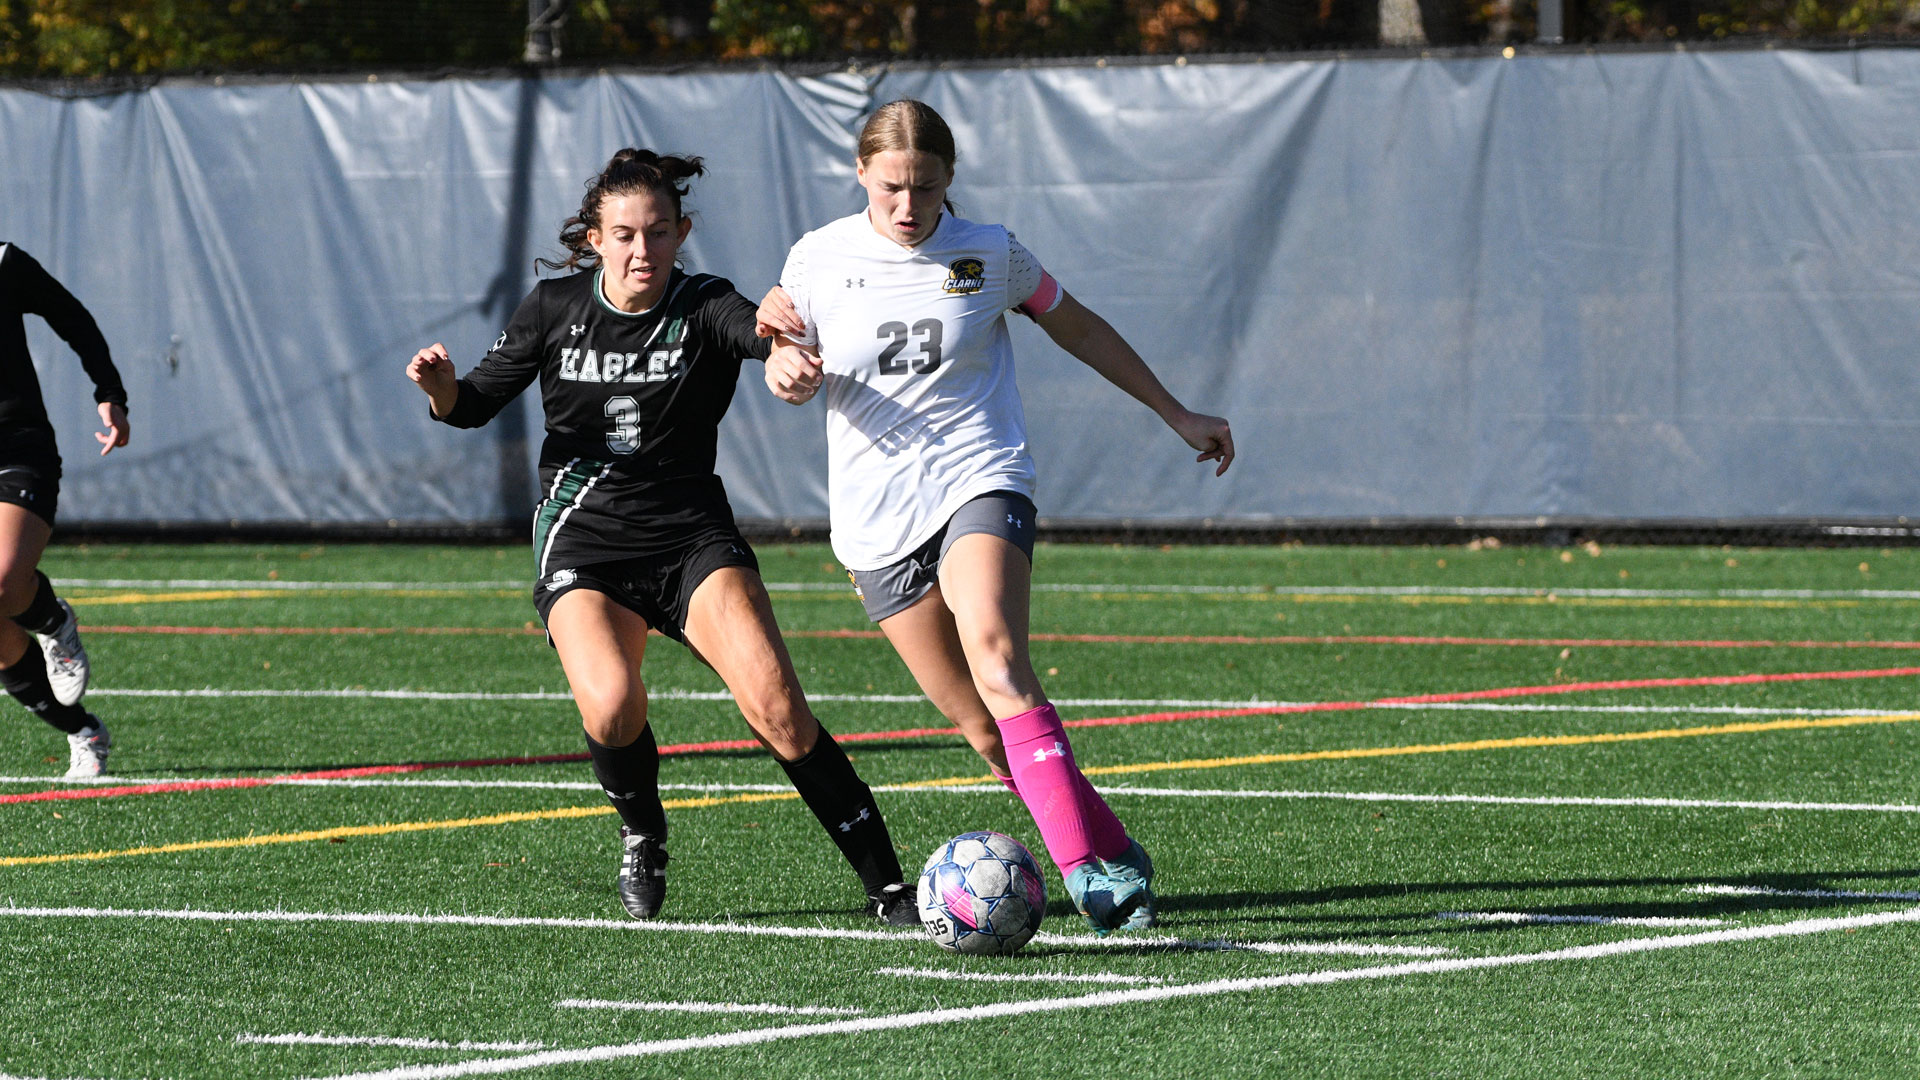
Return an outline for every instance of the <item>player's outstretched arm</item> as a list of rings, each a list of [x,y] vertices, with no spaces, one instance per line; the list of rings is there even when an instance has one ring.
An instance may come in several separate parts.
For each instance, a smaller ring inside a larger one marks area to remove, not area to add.
[[[459,387],[455,376],[453,364],[444,345],[438,342],[418,351],[407,366],[406,373],[409,379],[418,385],[429,397],[434,416],[444,418],[451,414],[459,395]]]
[[[1059,346],[1160,416],[1169,427],[1198,452],[1197,462],[1219,461],[1215,476],[1223,475],[1235,457],[1230,425],[1225,418],[1189,411],[1167,390],[1133,348],[1104,319],[1064,292],[1054,310],[1034,316],[1035,321]]]
[[[102,444],[101,456],[105,456],[115,448],[127,446],[130,435],[130,429],[125,407],[117,402],[110,401],[98,403],[98,412],[105,431],[95,433],[96,440]]]
[[[765,379],[768,387],[775,396],[794,405],[804,404],[816,394],[823,382],[823,363],[805,347],[789,343],[783,343],[774,348],[765,364]]]

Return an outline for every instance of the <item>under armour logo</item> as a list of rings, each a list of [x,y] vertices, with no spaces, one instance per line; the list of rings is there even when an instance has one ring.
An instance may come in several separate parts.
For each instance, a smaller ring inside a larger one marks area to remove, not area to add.
[[[1037,763],[1044,762],[1050,756],[1063,758],[1067,755],[1063,744],[1056,740],[1051,749],[1041,749],[1034,752],[1033,760]]]
[[[863,821],[869,820],[871,815],[869,808],[863,807],[852,821],[840,823],[838,827],[841,832],[846,833],[850,832],[855,825]]]
[[[1006,516],[1007,522],[1016,529],[1023,527],[1023,523],[1013,515],[1010,514]]]
[[[572,324],[570,328],[570,335],[578,337],[584,333],[586,328],[585,324]]]
[[[847,278],[845,281],[845,287],[850,289],[855,288],[865,288],[865,278]]]

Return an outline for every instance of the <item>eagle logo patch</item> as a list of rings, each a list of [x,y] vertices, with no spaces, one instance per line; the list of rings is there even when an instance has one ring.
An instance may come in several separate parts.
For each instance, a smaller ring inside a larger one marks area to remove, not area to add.
[[[984,287],[984,264],[981,260],[973,258],[960,258],[950,264],[948,277],[943,287],[944,292],[951,294],[972,294],[980,292]]]

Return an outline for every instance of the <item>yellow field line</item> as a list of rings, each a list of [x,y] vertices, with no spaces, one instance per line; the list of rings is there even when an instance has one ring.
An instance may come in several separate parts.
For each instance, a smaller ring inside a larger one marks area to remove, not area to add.
[[[1223,768],[1234,766],[1324,760],[1333,760],[1515,748],[1566,746],[1852,726],[1920,721],[1920,712],[1869,716],[1783,719],[1686,728],[1579,735],[1527,736],[1436,744],[1330,750],[1110,766],[1082,767],[1086,775],[1117,775],[1166,770]]]
[[[1645,731],[1481,739],[1453,743],[1360,748],[1086,767],[1081,770],[1088,776],[1124,775],[1159,771],[1209,769],[1266,764],[1537,747],[1553,747],[1794,730],[1805,730],[1920,721],[1920,712],[1847,717],[1797,718]],[[589,806],[433,821],[403,822],[189,842],[116,850],[0,858],[0,867],[97,860],[133,856],[319,841],[613,814],[609,806]],[[670,810],[798,799],[795,792],[754,792],[725,796],[709,796],[667,800],[662,804]],[[933,779],[892,785],[904,789],[922,789],[995,783],[991,775]]]
[[[532,821],[602,816],[616,812],[611,806],[587,806],[507,813],[478,817],[430,821],[399,822],[198,841],[115,850],[18,857],[0,857],[0,867],[111,859],[123,857],[319,841],[507,824]],[[667,809],[708,807],[732,803],[746,803],[798,799],[798,794],[790,792],[758,792],[721,797],[699,797],[664,801]]]

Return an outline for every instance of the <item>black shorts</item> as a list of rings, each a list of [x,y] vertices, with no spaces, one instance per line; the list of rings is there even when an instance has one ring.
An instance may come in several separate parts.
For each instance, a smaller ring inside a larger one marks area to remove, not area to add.
[[[940,530],[918,549],[893,564],[870,571],[848,571],[856,592],[871,620],[877,623],[910,607],[926,595],[937,582],[940,564],[952,543],[961,536],[977,532],[1002,537],[1021,549],[1031,561],[1034,546],[1036,507],[1026,496],[1010,491],[996,491],[974,498],[963,504]]]
[[[56,518],[61,470],[61,461],[51,437],[28,435],[0,436],[0,502],[11,503],[29,509],[52,527]]]
[[[603,594],[645,620],[650,627],[684,644],[684,627],[692,594],[707,576],[719,569],[738,566],[758,572],[759,566],[750,546],[737,531],[715,534],[670,554],[639,556],[612,561],[595,562],[584,566],[552,569],[534,582],[533,600],[544,624],[549,620],[550,611],[560,597],[577,589],[589,589]]]

